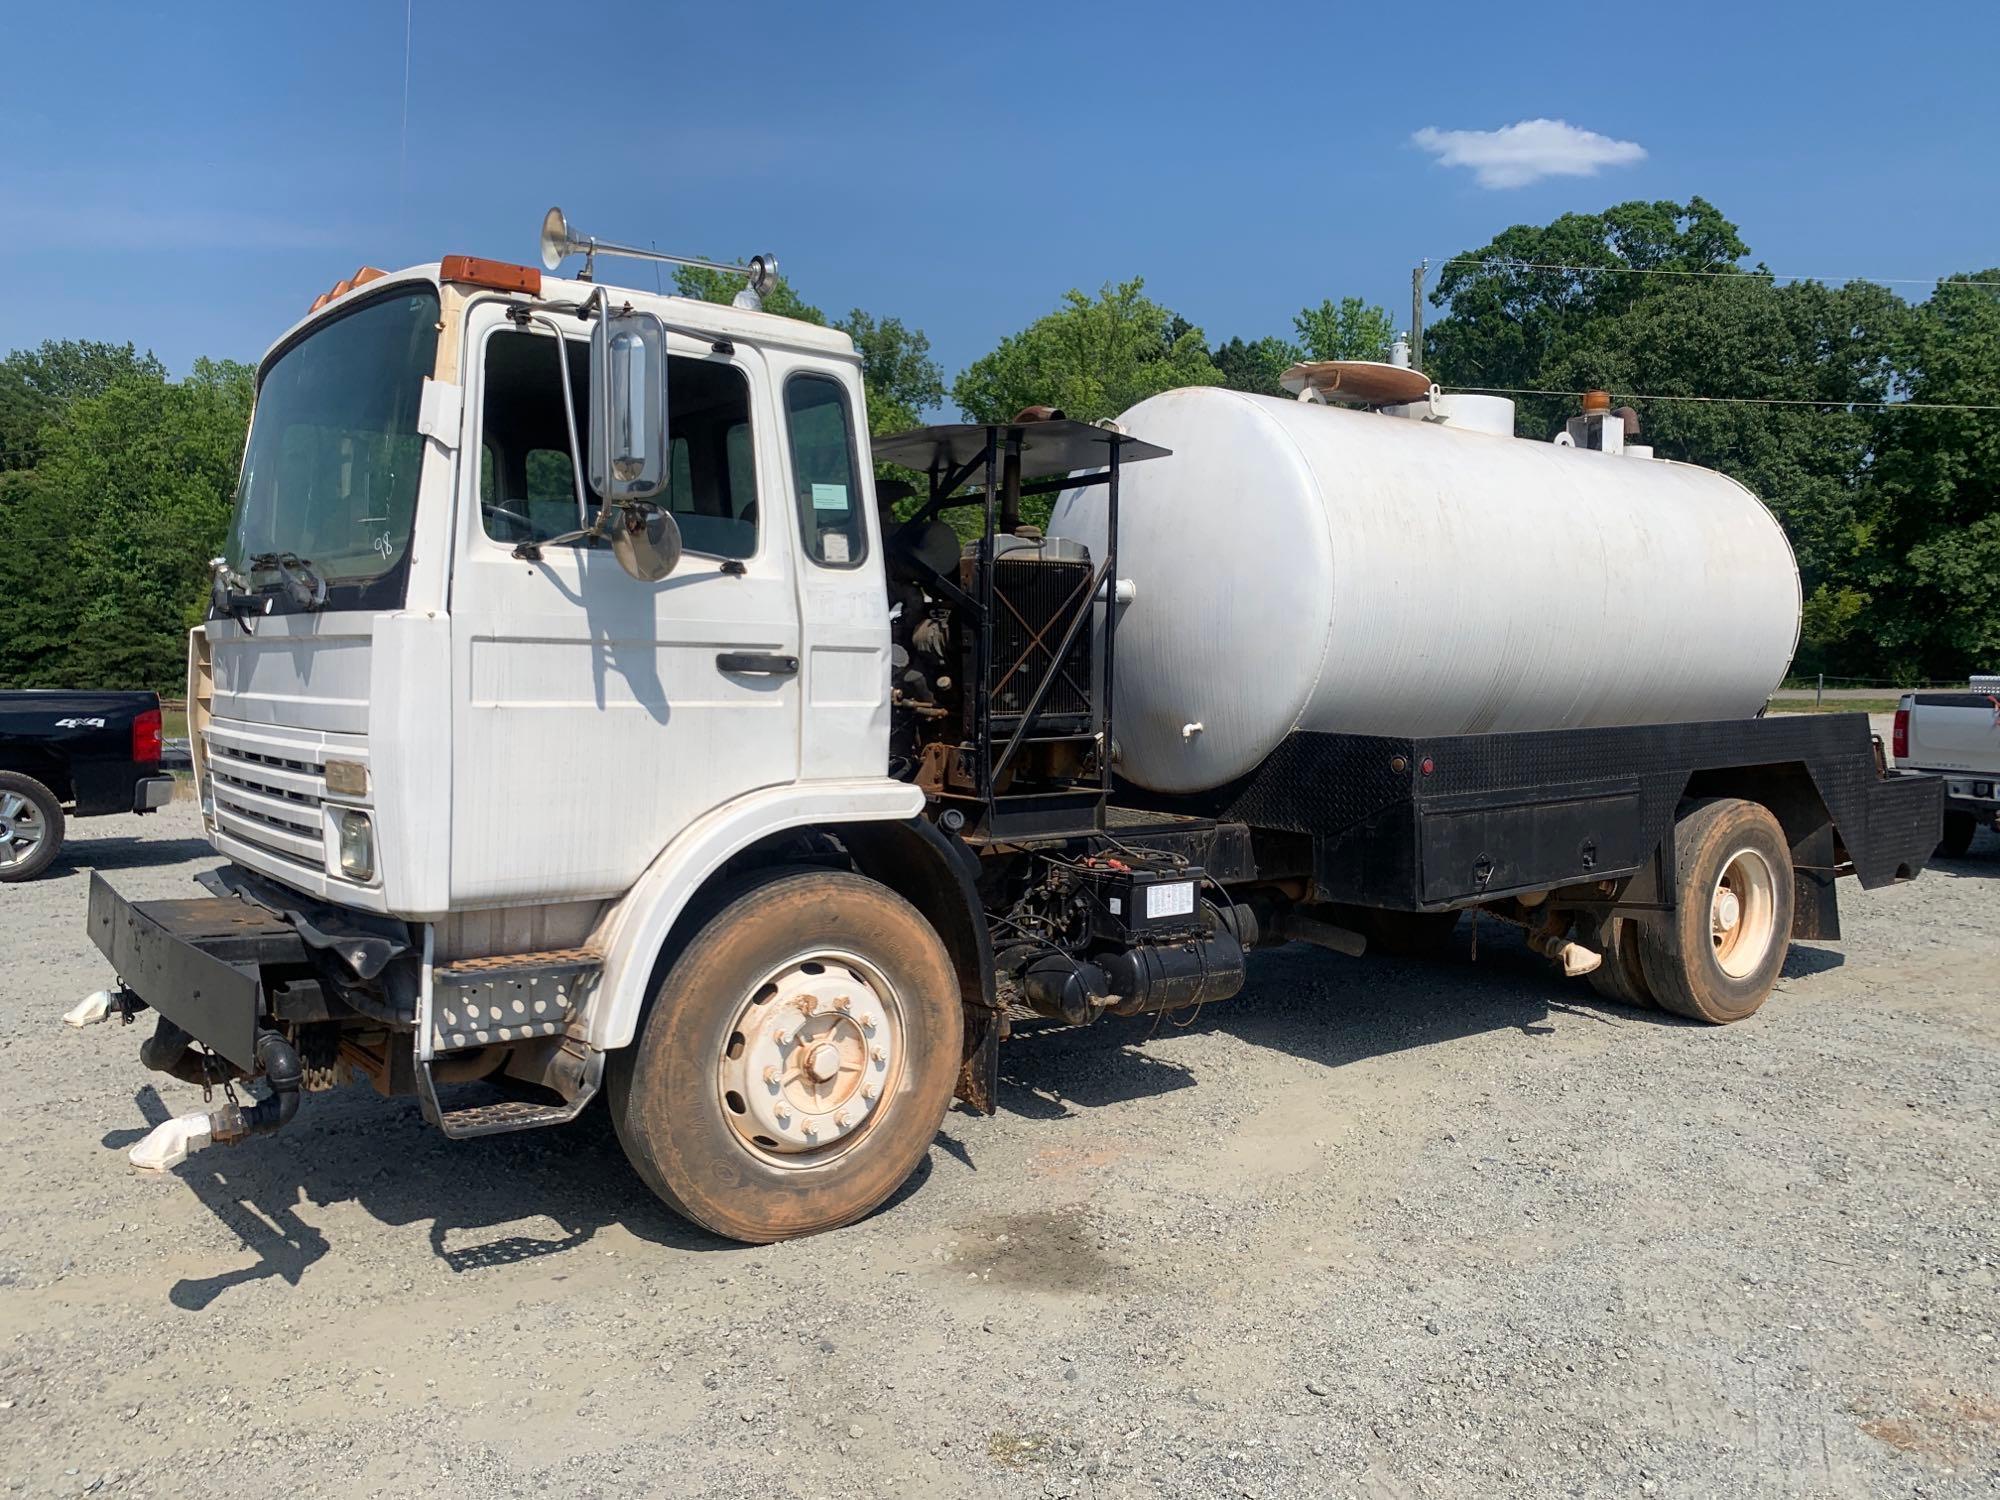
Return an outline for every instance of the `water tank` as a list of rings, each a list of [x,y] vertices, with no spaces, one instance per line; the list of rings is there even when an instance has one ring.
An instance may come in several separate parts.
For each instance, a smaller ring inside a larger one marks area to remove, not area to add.
[[[1118,572],[1137,586],[1118,618],[1114,726],[1122,776],[1164,794],[1208,790],[1254,769],[1292,730],[1434,736],[1751,717],[1785,673],[1797,642],[1801,600],[1795,561],[1784,534],[1757,496],[1724,475],[1689,465],[1570,448],[1379,413],[1196,387],[1148,398],[1117,419],[1130,434],[1174,451],[1122,470]],[[1104,492],[1094,487],[1060,495],[1048,530],[1103,552]]]

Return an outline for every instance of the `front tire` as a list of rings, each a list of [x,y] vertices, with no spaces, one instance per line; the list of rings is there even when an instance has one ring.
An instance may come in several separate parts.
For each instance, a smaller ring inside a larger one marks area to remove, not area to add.
[[[55,860],[65,837],[65,822],[60,801],[50,788],[30,776],[13,772],[0,772],[0,882],[22,882],[40,875]]]
[[[777,874],[741,893],[710,917],[672,963],[631,1046],[612,1058],[606,1089],[619,1139],[640,1177],[677,1212],[717,1235],[762,1244],[839,1227],[865,1216],[897,1190],[924,1159],[949,1106],[960,1061],[963,1019],[956,976],[940,938],[909,903],[879,884],[847,872],[812,870]]]
[[[1638,935],[1641,967],[1654,998],[1664,1009],[1714,1025],[1746,1019],[1764,1004],[1787,955],[1794,902],[1791,854],[1777,819],[1762,805],[1738,799],[1714,799],[1697,804],[1678,821],[1674,830],[1677,883],[1675,911],[1640,923]]]

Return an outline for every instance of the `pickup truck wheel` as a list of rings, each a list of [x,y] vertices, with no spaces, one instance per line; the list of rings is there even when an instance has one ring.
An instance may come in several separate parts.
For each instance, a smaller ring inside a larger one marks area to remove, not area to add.
[[[1655,1000],[1644,973],[1638,949],[1637,921],[1626,917],[1614,917],[1608,922],[1602,963],[1585,977],[1599,996],[1614,1003],[1647,1008],[1654,1006]]]
[[[1935,851],[1938,857],[1953,859],[1963,858],[1968,854],[1977,830],[1977,821],[1971,813],[1960,811],[1946,811],[1943,818],[1942,838]]]
[[[1677,875],[1676,911],[1638,924],[1638,947],[1643,972],[1656,1001],[1670,1011],[1716,1025],[1746,1019],[1763,1004],[1778,976],[1788,949],[1793,907],[1793,876],[1790,851],[1776,818],[1761,805],[1737,799],[1715,799],[1698,804],[1679,819],[1674,832]]]
[[[12,772],[0,772],[0,882],[24,881],[40,875],[55,858],[64,841],[65,823],[60,801],[48,787],[29,776]]]
[[[846,872],[816,870],[778,875],[736,896],[710,918],[672,964],[633,1043],[612,1059],[607,1086],[615,1125],[629,1159],[649,1186],[681,1214],[718,1235],[759,1244],[826,1230],[860,1219],[896,1192],[924,1158],[949,1106],[960,1060],[963,1018],[957,980],[942,942],[913,907],[883,886]]]

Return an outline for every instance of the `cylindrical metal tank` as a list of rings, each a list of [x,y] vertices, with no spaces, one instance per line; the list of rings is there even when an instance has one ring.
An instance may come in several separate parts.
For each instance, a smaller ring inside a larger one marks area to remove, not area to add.
[[[1782,529],[1754,494],[1724,475],[1689,465],[1575,449],[1385,414],[1195,387],[1146,399],[1117,419],[1130,434],[1174,451],[1122,470],[1118,572],[1137,586],[1118,618],[1114,716],[1122,776],[1164,794],[1208,790],[1252,770],[1293,730],[1437,736],[1752,716],[1784,674],[1797,643],[1801,601],[1796,563]],[[1102,557],[1105,491],[1092,487],[1060,495],[1048,530],[1084,542]]]

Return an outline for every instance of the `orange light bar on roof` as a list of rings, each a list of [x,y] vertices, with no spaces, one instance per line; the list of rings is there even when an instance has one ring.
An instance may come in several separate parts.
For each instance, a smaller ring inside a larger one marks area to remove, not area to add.
[[[385,275],[385,271],[369,266],[362,266],[354,273],[317,297],[309,309],[309,313],[316,312],[329,302],[345,293]]]
[[[443,257],[440,274],[442,280],[525,294],[539,298],[542,288],[542,273],[539,269],[463,255],[451,255]]]

